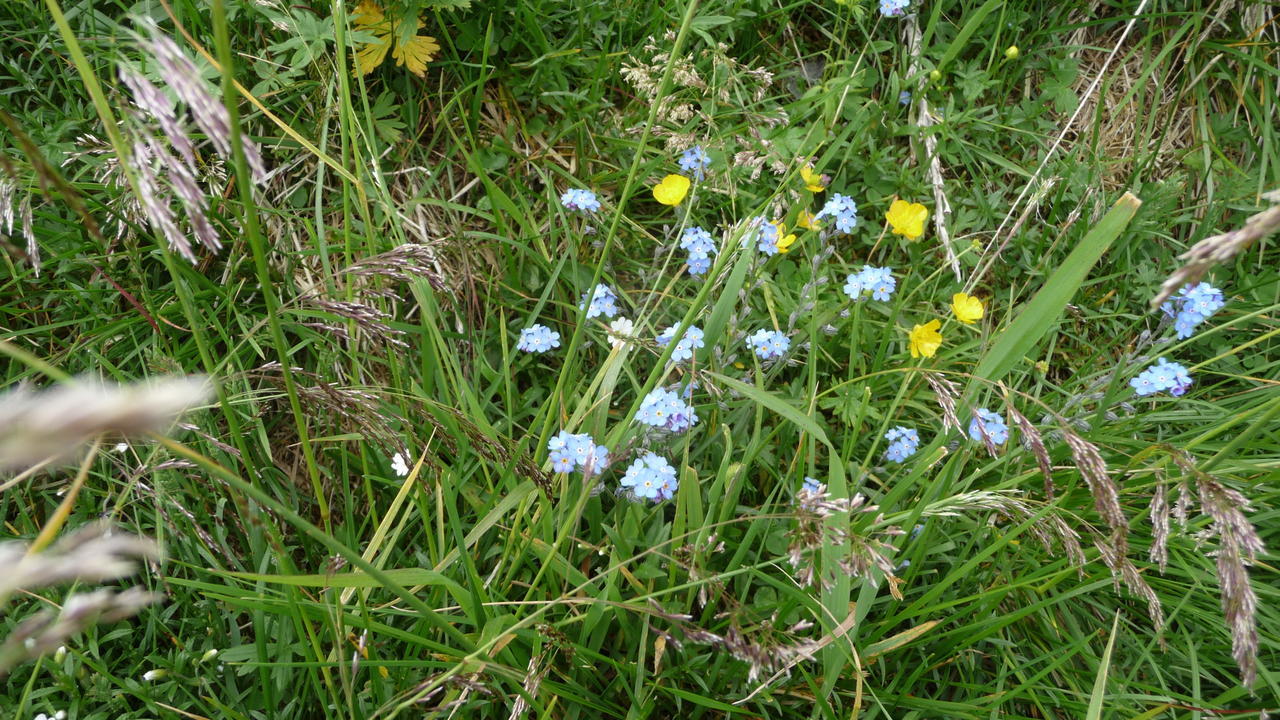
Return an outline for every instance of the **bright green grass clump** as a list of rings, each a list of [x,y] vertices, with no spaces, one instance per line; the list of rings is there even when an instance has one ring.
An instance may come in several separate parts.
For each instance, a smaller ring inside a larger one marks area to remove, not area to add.
[[[1280,454],[1280,264],[1268,233],[1280,222],[1264,193],[1278,186],[1274,28],[1257,8],[1213,16],[1135,0],[1085,16],[1069,4],[977,2],[441,2],[305,5],[269,2],[71,3],[0,7],[4,101],[0,106],[0,233],[7,239],[3,350],[7,380],[57,388],[0,398],[0,518],[10,543],[0,547],[0,706],[20,717],[446,718],[819,718],[1257,717],[1280,697],[1274,546]],[[1193,243],[1232,248],[1161,312],[1150,303]],[[97,386],[174,375],[209,376],[213,385]]]

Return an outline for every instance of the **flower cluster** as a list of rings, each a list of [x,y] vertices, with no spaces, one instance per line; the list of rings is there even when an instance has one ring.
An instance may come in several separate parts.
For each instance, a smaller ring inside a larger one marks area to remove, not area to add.
[[[919,436],[917,430],[900,426],[888,430],[884,437],[889,443],[885,456],[886,460],[896,463],[901,463],[914,454],[919,447]]]
[[[703,331],[695,326],[690,326],[678,342],[670,357],[671,362],[683,362],[691,360],[693,356],[693,350],[704,347]],[[655,338],[659,346],[665,347],[674,337],[677,327],[672,325]]]
[[[810,494],[820,494],[826,486],[815,478],[806,476],[804,479],[801,490]]]
[[[838,193],[833,193],[813,220],[820,221],[824,218],[829,217],[834,219],[836,229],[840,232],[847,234],[852,232],[857,223],[857,206],[854,200]]]
[[[516,345],[517,349],[526,352],[544,353],[560,346],[560,334],[541,324],[536,324],[523,329]]]
[[[1147,396],[1163,391],[1168,391],[1171,395],[1176,397],[1185,394],[1193,382],[1188,370],[1183,366],[1177,363],[1169,362],[1166,358],[1160,357],[1156,364],[1146,369],[1129,382],[1138,396]]]
[[[700,180],[704,179],[706,170],[712,161],[701,146],[695,146],[683,152],[678,161],[680,167],[684,171],[693,175],[695,179]]]
[[[578,309],[587,308],[586,317],[590,319],[602,315],[609,318],[616,316],[619,312],[617,305],[617,296],[611,288],[603,284],[598,284],[590,295],[584,294]]]
[[[780,357],[786,353],[790,346],[790,340],[783,332],[761,329],[748,338],[748,342],[757,356],[762,360],[767,360]]]
[[[561,196],[560,200],[562,205],[567,209],[571,211],[576,211],[584,213],[595,212],[600,209],[600,204],[594,192],[587,190],[572,188],[565,191]]]
[[[1184,286],[1175,296],[1161,305],[1161,309],[1170,317],[1175,319],[1175,327],[1178,339],[1185,339],[1192,336],[1196,327],[1225,305],[1225,298],[1222,291],[1207,283]]]
[[[711,266],[711,256],[717,252],[716,244],[709,232],[699,226],[693,226],[685,229],[680,240],[680,247],[689,253],[687,261],[688,272],[692,275],[701,275],[707,272]]]
[[[891,267],[873,267],[865,264],[858,273],[848,275],[843,290],[852,300],[862,300],[868,294],[876,301],[887,302],[896,288],[896,279],[893,277]]]
[[[974,411],[974,417],[969,424],[968,431],[969,436],[976,442],[982,442],[985,436],[992,444],[1003,445],[1008,439],[1008,429],[1003,417],[985,408]]]
[[[888,17],[899,17],[905,14],[905,10],[910,4],[909,0],[880,0],[879,8],[882,15]]]
[[[580,469],[585,476],[598,474],[608,465],[608,451],[606,447],[597,444],[589,434],[573,434],[562,431],[548,441],[549,458],[556,472],[567,473]]]
[[[621,486],[630,490],[639,498],[658,501],[670,499],[678,488],[678,478],[674,467],[665,459],[651,452],[647,452],[632,463],[622,475]]]
[[[674,391],[658,388],[652,391],[644,398],[636,415],[636,421],[655,427],[664,428],[678,434],[696,425],[698,417],[693,407]]]

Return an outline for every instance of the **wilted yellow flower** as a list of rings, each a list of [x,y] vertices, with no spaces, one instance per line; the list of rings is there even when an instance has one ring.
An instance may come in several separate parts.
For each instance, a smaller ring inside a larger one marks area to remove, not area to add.
[[[939,331],[940,321],[936,319],[923,325],[915,324],[909,335],[909,347],[912,358],[924,357],[929,358],[934,357],[942,342],[942,337]]]
[[[971,324],[982,318],[984,314],[984,308],[979,298],[962,293],[955,293],[952,298],[951,308],[954,314],[959,321],[966,324]]]
[[[928,210],[923,204],[911,203],[900,199],[894,201],[886,215],[886,219],[892,228],[893,233],[903,235],[909,240],[916,240],[923,235],[925,222],[928,216]]]
[[[685,198],[691,185],[690,179],[681,175],[670,174],[664,177],[662,181],[653,188],[653,196],[660,203],[671,206],[677,205]]]
[[[816,193],[824,191],[826,185],[825,180],[821,174],[816,172],[811,165],[806,165],[801,168],[800,173],[802,179],[806,184],[806,188],[809,192]]]
[[[386,16],[381,6],[370,0],[364,0],[355,9],[352,18],[355,29],[372,34],[377,38],[376,42],[366,44],[358,49],[355,59],[357,69],[361,75],[369,73],[383,63],[389,49],[398,66],[404,66],[419,77],[424,76],[426,64],[432,60],[440,48],[434,37],[413,34],[406,42],[401,42],[401,32]],[[413,22],[415,31],[422,28],[425,22],[415,16],[404,20]]]

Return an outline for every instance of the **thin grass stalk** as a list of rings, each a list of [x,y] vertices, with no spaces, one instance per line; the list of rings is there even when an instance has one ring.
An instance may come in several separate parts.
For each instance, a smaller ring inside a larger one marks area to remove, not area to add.
[[[280,305],[272,283],[252,192],[251,176],[241,141],[237,96],[234,80],[234,69],[224,4],[223,0],[213,0],[212,11],[216,47],[222,66],[222,89],[229,116],[230,143],[235,165],[237,185],[244,211],[244,227],[254,258],[257,275],[266,307],[268,323],[281,366],[281,371],[304,457],[323,526],[329,531],[331,525],[330,510],[324,491],[291,370],[291,363],[278,312]]]

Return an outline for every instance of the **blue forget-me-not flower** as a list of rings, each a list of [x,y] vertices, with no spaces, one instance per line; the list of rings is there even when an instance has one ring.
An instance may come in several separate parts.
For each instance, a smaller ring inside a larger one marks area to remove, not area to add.
[[[690,326],[682,337],[677,343],[670,358],[671,362],[683,362],[693,359],[693,350],[704,347],[703,331],[695,326]],[[670,326],[655,338],[659,346],[665,347],[673,339],[677,326]]]
[[[983,442],[984,432],[987,439],[994,444],[1001,445],[1008,441],[1008,429],[1003,417],[985,408],[975,410],[975,416],[971,421],[968,428],[968,434],[974,441]]]
[[[560,200],[563,206],[567,209],[584,213],[595,212],[600,209],[600,204],[594,192],[582,189],[571,188],[565,191],[561,196]]]
[[[634,461],[624,473],[620,481],[623,488],[630,490],[639,498],[657,501],[665,500],[671,498],[678,488],[678,479],[675,468],[665,459],[651,452],[645,452],[642,456]]]
[[[827,217],[833,218],[837,230],[842,233],[850,234],[857,225],[857,203],[849,197],[835,192],[826,202],[823,207],[814,218],[815,222]]]
[[[1161,309],[1170,317],[1175,319],[1175,328],[1178,339],[1186,339],[1193,335],[1196,327],[1215,313],[1225,305],[1225,298],[1223,292],[1208,283],[1201,282],[1195,285],[1187,285],[1180,289],[1175,296],[1161,305]]]
[[[884,302],[889,300],[896,287],[896,279],[893,277],[891,267],[873,267],[865,264],[858,273],[848,275],[843,290],[851,299],[862,300],[868,294],[875,300]]]
[[[579,469],[587,476],[598,474],[608,465],[608,451],[606,447],[597,444],[589,434],[572,434],[562,430],[548,441],[549,458],[554,472],[567,473]]]
[[[761,329],[748,338],[748,342],[757,356],[762,360],[767,360],[781,357],[787,352],[790,346],[790,340],[783,332]]]
[[[695,425],[699,421],[695,409],[676,392],[657,387],[644,398],[636,415],[636,421],[655,427],[663,428],[679,434]]]
[[[518,350],[529,352],[544,353],[560,346],[560,334],[541,324],[536,324],[523,329],[516,345]]]
[[[1130,384],[1138,396],[1146,396],[1167,390],[1170,395],[1177,397],[1185,394],[1193,382],[1188,370],[1181,364],[1171,362],[1161,356],[1156,364],[1143,371],[1136,377],[1130,380]]]
[[[885,438],[889,443],[885,456],[886,460],[897,463],[901,463],[915,453],[919,445],[919,438],[917,430],[901,426],[897,426],[887,431]]]
[[[617,297],[609,286],[602,284],[598,284],[590,295],[584,294],[579,306],[580,309],[585,306],[587,310],[586,317],[590,319],[602,315],[611,318],[618,314]]]
[[[698,180],[704,179],[705,170],[709,167],[711,160],[704,150],[701,146],[694,146],[683,152],[678,161],[682,170],[693,175]]]

